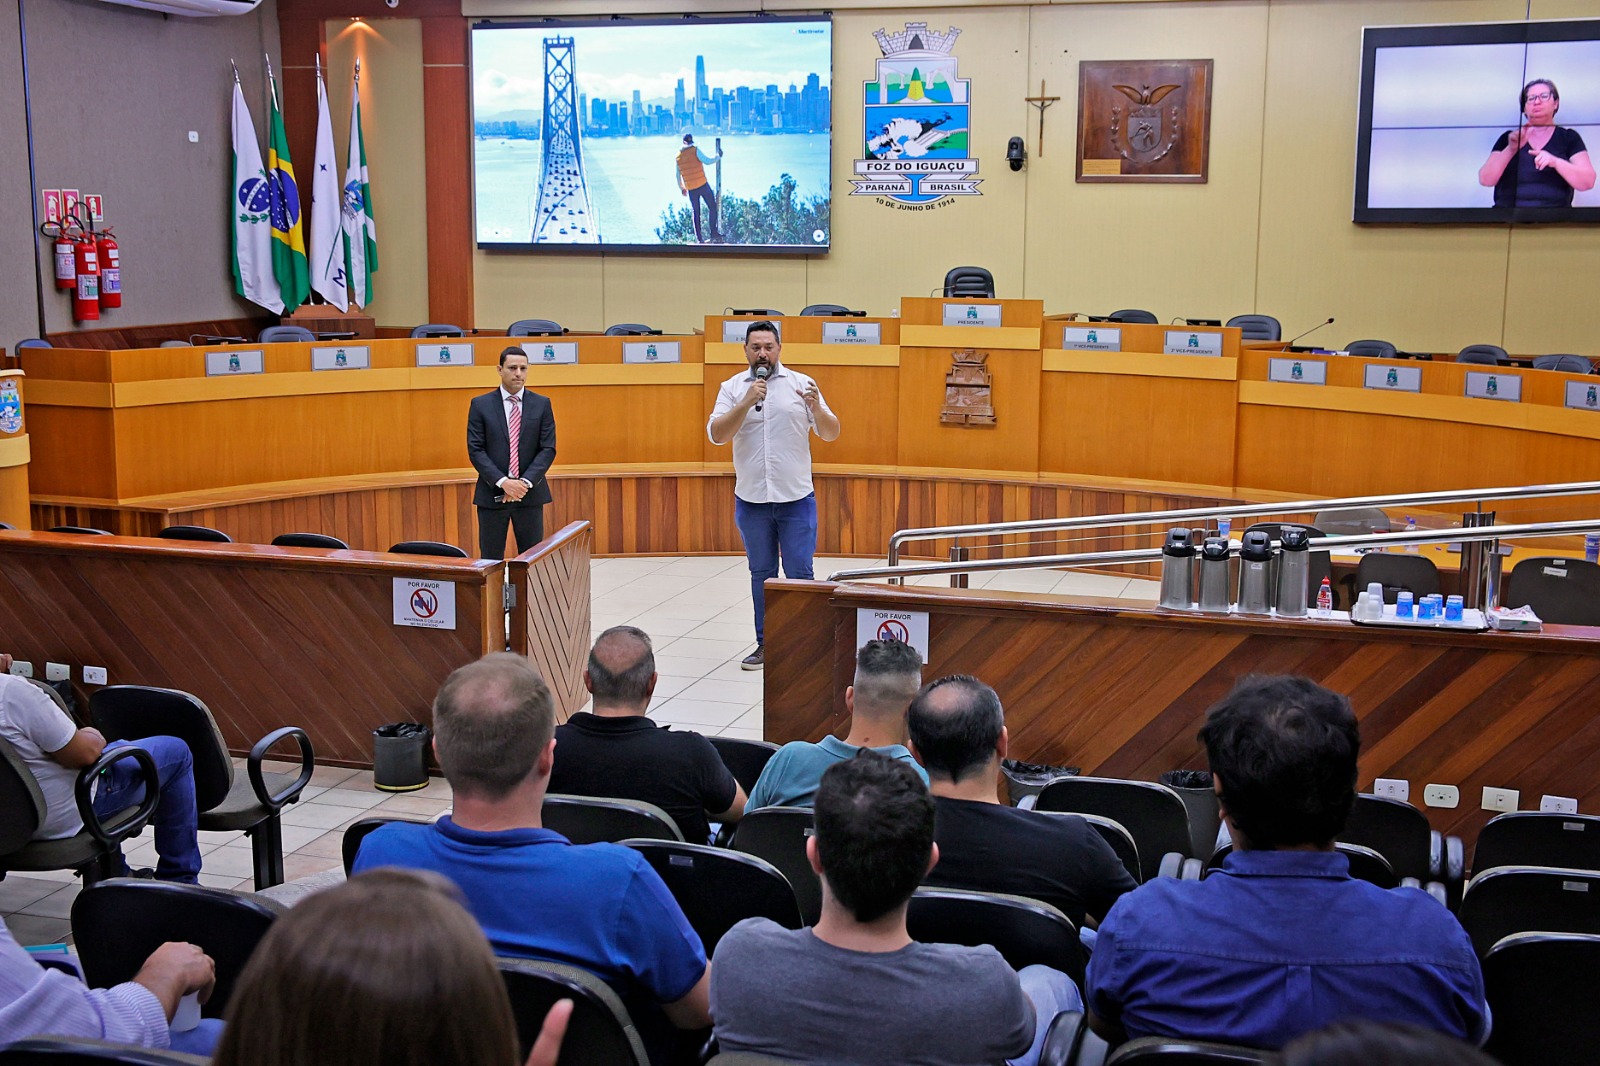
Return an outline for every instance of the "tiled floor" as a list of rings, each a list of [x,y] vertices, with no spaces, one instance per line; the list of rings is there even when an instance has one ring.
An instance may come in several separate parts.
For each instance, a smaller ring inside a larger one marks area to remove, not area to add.
[[[619,624],[635,624],[653,637],[660,677],[650,715],[659,721],[707,733],[761,739],[762,674],[741,670],[740,661],[754,647],[749,578],[743,557],[627,558],[594,560],[592,574],[593,632]],[[449,809],[450,787],[439,777],[420,792],[394,796],[374,790],[370,772],[321,766],[298,802],[283,812],[286,878],[293,880],[340,865],[342,830],[368,813],[430,818]],[[20,944],[60,942],[70,934],[70,908],[80,886],[69,871],[10,875],[0,883],[0,912]],[[1154,600],[1157,584],[1152,581],[1085,574],[1023,571],[973,575],[971,587]],[[202,883],[218,887],[251,889],[251,844],[241,833],[200,833],[203,861]],[[132,867],[155,866],[156,858],[148,830],[125,852]],[[819,577],[853,566],[872,565],[870,560],[817,558],[815,569]],[[948,584],[948,578],[929,577],[912,583]]]

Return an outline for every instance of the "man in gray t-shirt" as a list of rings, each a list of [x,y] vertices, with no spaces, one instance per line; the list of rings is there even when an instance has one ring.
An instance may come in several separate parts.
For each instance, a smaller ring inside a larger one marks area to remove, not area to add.
[[[994,948],[917,943],[906,932],[906,909],[912,893],[935,861],[933,801],[909,765],[868,750],[825,771],[815,799],[815,834],[807,843],[808,855],[823,884],[823,912],[816,927],[788,931],[763,918],[741,921],[719,943],[711,978],[711,1011],[722,1052],[752,1052],[797,1062],[843,1066],[991,1066],[1002,1061],[1034,1064],[1047,1025],[1060,1010],[1082,1010],[1077,988],[1062,973],[1037,965],[1015,973]]]

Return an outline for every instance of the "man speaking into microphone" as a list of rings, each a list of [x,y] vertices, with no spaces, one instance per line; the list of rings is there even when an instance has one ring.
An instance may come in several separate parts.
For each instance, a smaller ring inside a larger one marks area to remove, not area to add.
[[[809,435],[814,432],[824,441],[834,441],[840,433],[839,419],[827,406],[813,378],[782,365],[779,333],[773,322],[762,320],[748,326],[744,347],[749,368],[722,383],[707,425],[708,437],[715,446],[732,443],[735,474],[735,517],[745,548],[751,575],[757,648],[741,662],[746,671],[764,667],[764,581],[778,575],[780,557],[786,578],[812,579],[818,517],[812,479]]]

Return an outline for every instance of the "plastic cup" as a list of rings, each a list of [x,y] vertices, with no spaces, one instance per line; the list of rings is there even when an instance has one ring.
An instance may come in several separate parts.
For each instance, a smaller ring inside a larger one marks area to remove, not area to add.
[[[1410,619],[1414,617],[1414,595],[1408,591],[1403,591],[1398,594],[1395,609],[1395,618],[1400,619]],[[1381,597],[1381,584],[1380,586],[1380,599]]]
[[[1417,620],[1422,621],[1435,621],[1438,617],[1437,608],[1431,596],[1427,596],[1417,603]]]
[[[1218,518],[1218,535],[1224,539],[1228,539],[1230,536],[1232,522],[1232,518]]]
[[[1445,600],[1444,619],[1448,622],[1461,622],[1463,618],[1464,603],[1462,595],[1451,595]]]
[[[1585,536],[1585,559],[1590,562],[1600,562],[1600,534],[1589,534]]]
[[[197,993],[188,993],[180,999],[169,1027],[173,1032],[186,1032],[194,1029],[200,1023],[202,1016]]]

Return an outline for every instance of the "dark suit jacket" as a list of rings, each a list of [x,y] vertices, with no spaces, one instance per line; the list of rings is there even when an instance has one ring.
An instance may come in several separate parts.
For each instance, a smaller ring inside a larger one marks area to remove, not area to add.
[[[471,400],[467,430],[467,444],[470,461],[479,474],[474,493],[474,505],[482,507],[497,506],[494,498],[503,494],[497,483],[509,475],[509,438],[500,391],[496,390]],[[548,398],[524,388],[519,441],[520,463],[519,475],[532,483],[532,490],[523,498],[525,504],[548,504],[553,499],[545,476],[556,456],[556,433],[552,409]]]

